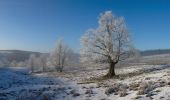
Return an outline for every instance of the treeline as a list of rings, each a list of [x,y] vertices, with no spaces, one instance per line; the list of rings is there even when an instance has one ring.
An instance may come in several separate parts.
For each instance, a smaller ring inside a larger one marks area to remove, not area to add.
[[[52,49],[50,53],[46,53],[32,52],[27,51],[13,50],[1,50],[0,53],[0,67],[28,67],[28,69],[32,72],[41,72],[54,70],[52,71],[58,71],[62,72],[65,67],[67,66],[71,67],[78,66],[79,62],[79,54],[75,53],[64,41],[65,40],[59,39],[56,44],[56,46]]]
[[[49,71],[54,70],[52,71],[57,71],[62,72],[65,67],[67,66],[72,67],[79,63],[79,59],[76,53],[74,53],[74,51],[63,41],[65,40],[59,39],[54,49],[48,54],[42,54],[38,56],[34,55],[36,54],[31,54],[27,62],[27,66],[28,66],[31,72],[36,72],[43,71],[41,72]]]
[[[36,54],[34,55],[39,56],[43,53],[28,51],[14,50],[0,50],[0,67],[25,67],[27,64],[29,58],[31,54]]]
[[[155,50],[147,50],[139,52],[141,53],[141,56],[149,56],[153,55],[166,54],[170,54],[170,49],[159,49]]]

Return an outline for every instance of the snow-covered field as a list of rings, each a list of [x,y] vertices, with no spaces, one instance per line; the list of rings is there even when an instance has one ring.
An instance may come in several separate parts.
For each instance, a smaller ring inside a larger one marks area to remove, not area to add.
[[[66,96],[72,90],[74,82],[70,82],[66,79],[55,76],[48,76],[45,74],[34,74],[32,75],[22,68],[1,68],[0,71],[0,100],[42,100],[46,98],[50,98],[56,100],[61,99]],[[71,84],[71,88],[70,86]]]
[[[100,77],[106,74],[107,70],[90,70],[74,71],[58,73],[59,72],[53,72],[39,73],[29,74],[27,70],[23,68],[0,68],[0,100],[136,100],[134,99],[143,100],[152,100],[150,99],[159,100],[166,100],[170,99],[170,67],[166,65],[140,65],[136,66],[132,66],[126,68],[116,69],[117,74],[121,76],[111,79],[101,79]]]

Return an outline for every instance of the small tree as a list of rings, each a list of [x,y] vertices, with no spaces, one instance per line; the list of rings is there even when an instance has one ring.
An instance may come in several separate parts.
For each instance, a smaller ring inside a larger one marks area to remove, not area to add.
[[[47,71],[46,70],[47,62],[47,55],[43,54],[40,55],[40,60],[43,72]]]
[[[34,54],[31,54],[28,61],[28,65],[26,66],[30,67],[32,73],[33,72],[34,72],[36,65],[35,67],[36,63],[35,65],[36,57]]]
[[[10,67],[9,64],[10,66],[10,61],[9,60],[5,58],[1,58],[0,61],[0,67]]]
[[[68,46],[65,44],[63,40],[59,40],[57,43],[57,44],[53,52],[51,52],[50,57],[50,61],[53,66],[55,66],[55,67],[58,71],[62,72],[64,67],[66,63],[66,59],[67,61],[69,56],[68,55],[68,54],[70,50]]]
[[[26,66],[25,61],[20,61],[19,63],[18,61],[17,67],[25,67]]]
[[[9,66],[12,67],[17,67],[17,61],[15,60],[13,60],[10,64]]]
[[[109,70],[106,76],[108,77],[112,77],[115,76],[115,66],[119,61],[124,60],[128,57],[132,50],[132,48],[129,37],[128,31],[125,24],[124,19],[123,17],[117,17],[113,15],[111,11],[107,11],[103,14],[101,14],[99,21],[99,27],[95,29],[91,29],[89,30],[82,36],[81,41],[82,46],[81,51],[81,61],[84,62],[91,62],[97,64],[109,64]]]

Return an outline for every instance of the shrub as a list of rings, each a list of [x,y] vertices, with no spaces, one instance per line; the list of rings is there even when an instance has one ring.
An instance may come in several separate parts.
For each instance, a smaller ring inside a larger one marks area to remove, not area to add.
[[[111,88],[106,89],[105,94],[108,95],[109,95],[115,92],[115,90],[112,86]]]

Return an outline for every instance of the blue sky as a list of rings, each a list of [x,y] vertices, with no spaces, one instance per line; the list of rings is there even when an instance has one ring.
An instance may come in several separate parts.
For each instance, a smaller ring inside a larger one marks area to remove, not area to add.
[[[0,49],[16,49],[33,51],[48,52],[55,46],[57,39],[62,38],[77,52],[80,48],[80,38],[88,28],[96,28],[98,24],[97,22],[99,17],[99,14],[105,11],[110,10],[117,16],[124,16],[125,19],[133,40],[135,47],[142,50],[151,49],[159,49],[170,48],[170,2],[169,0],[0,0]]]

